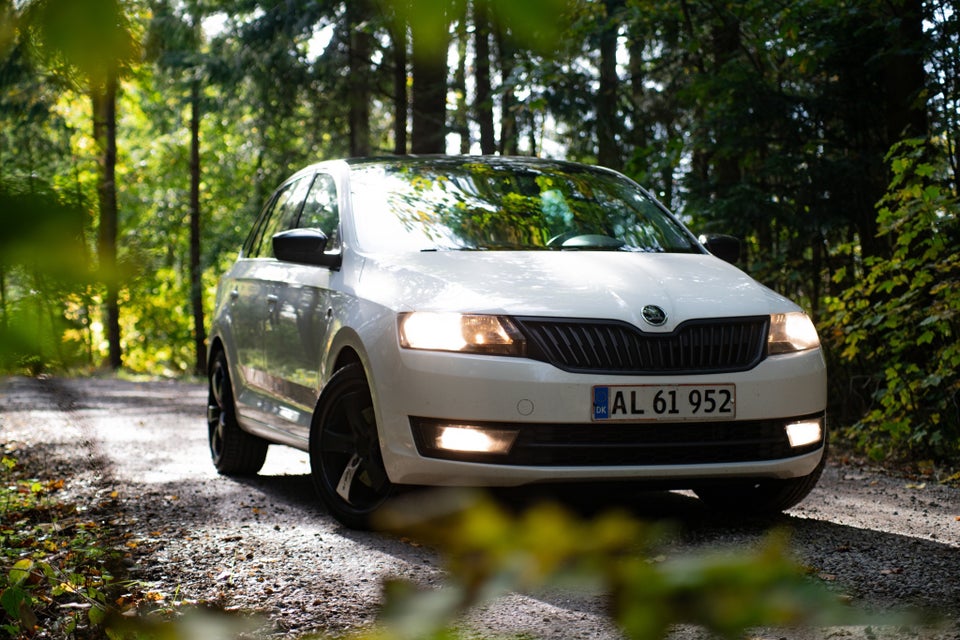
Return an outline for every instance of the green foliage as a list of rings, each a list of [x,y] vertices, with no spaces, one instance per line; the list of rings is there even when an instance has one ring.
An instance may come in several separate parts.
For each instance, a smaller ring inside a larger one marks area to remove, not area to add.
[[[579,3],[568,0],[527,0],[523,2],[508,0],[488,0],[491,13],[499,23],[510,28],[512,37],[536,53],[551,53],[562,43],[573,11]],[[429,39],[423,46],[432,54],[441,54],[446,51],[449,41],[449,25],[464,0],[446,0],[442,2],[435,0],[389,0],[388,4],[394,12],[412,26],[414,30]],[[547,21],[543,16],[551,16]]]
[[[0,181],[0,225],[5,231],[0,240],[0,370],[25,370],[33,375],[51,366],[71,366],[84,361],[86,351],[82,336],[86,316],[82,312],[82,293],[92,275],[84,242],[84,211],[63,201],[39,184],[30,185],[30,192],[24,193],[24,185]]]
[[[42,53],[52,66],[67,67],[67,73],[76,70],[85,81],[95,86],[105,82],[109,68],[118,68],[138,56],[136,40],[130,29],[132,25],[126,11],[127,3],[122,0],[30,0],[24,12],[26,26],[38,36],[38,43]]]
[[[64,479],[38,479],[29,477],[26,470],[12,457],[5,454],[0,462],[0,602],[0,637],[21,638],[33,637],[40,628],[64,638],[85,633],[103,623],[111,601],[109,594],[118,587],[112,569],[121,553],[113,548],[109,527],[89,519],[75,504],[58,499],[58,493],[65,487]]]
[[[79,169],[68,143],[75,129],[57,106],[60,88],[39,73],[23,39],[14,38],[7,56],[0,61],[0,235],[0,369],[38,373],[48,368],[74,366],[86,360],[88,343],[75,339],[83,333],[88,316],[78,311],[87,308],[83,301],[88,283],[92,280],[92,267],[86,239],[89,223],[89,211]]]
[[[894,248],[890,259],[868,258],[863,263],[863,272],[842,295],[832,300],[824,334],[846,373],[861,376],[860,386],[869,389],[869,405],[850,433],[877,458],[933,456],[955,460],[960,458],[960,323],[960,217],[957,195],[944,179],[945,160],[929,142],[915,139],[897,146],[889,156],[893,177],[889,191],[880,204],[879,220],[880,234],[890,239]],[[850,275],[842,271],[835,274],[838,281]]]
[[[563,587],[605,594],[613,620],[629,638],[637,640],[663,638],[673,624],[687,623],[699,625],[726,638],[739,637],[748,627],[814,624],[854,620],[853,613],[841,606],[838,598],[810,579],[790,557],[784,535],[775,532],[756,548],[670,557],[660,549],[667,530],[664,526],[641,522],[624,513],[610,512],[585,520],[552,503],[538,504],[515,516],[488,499],[467,500],[468,508],[456,508],[441,516],[414,523],[401,521],[398,531],[435,545],[443,552],[451,576],[441,590],[420,590],[405,584],[387,584],[382,630],[363,637],[380,639],[449,638],[462,613],[513,592],[535,593],[541,589]],[[429,503],[441,512],[446,501],[443,496],[432,496]],[[452,492],[448,504],[458,504],[463,495]]]

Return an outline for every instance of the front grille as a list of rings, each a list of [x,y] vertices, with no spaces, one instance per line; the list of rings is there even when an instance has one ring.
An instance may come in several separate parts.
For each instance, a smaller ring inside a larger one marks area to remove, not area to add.
[[[528,357],[548,362],[561,369],[573,372],[595,372],[628,375],[660,374],[673,375],[692,373],[717,373],[749,370],[764,358],[769,318],[765,316],[697,320],[685,322],[668,334],[648,333],[626,322],[522,317],[515,319],[528,339]]]
[[[430,444],[429,434],[436,424],[446,422],[420,418],[410,418],[420,455],[427,457],[510,465],[537,466],[625,466],[690,465],[766,461],[788,458],[817,450],[823,443],[795,448],[791,447],[785,433],[785,424],[801,418],[734,422],[614,424],[541,424],[505,425],[486,423],[477,426],[501,429],[516,429],[520,432],[508,455],[468,454],[434,448]]]

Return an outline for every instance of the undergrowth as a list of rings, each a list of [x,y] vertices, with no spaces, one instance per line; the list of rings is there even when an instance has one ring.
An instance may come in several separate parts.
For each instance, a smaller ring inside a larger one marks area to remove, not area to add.
[[[35,478],[26,466],[19,463],[13,445],[7,445],[0,461],[0,625],[0,637],[19,638],[55,637],[102,637],[100,626],[109,614],[117,609],[116,601],[125,586],[122,580],[123,541],[108,521],[96,515],[110,504],[81,505],[64,498],[65,478]],[[116,500],[114,494],[106,499],[107,503]]]

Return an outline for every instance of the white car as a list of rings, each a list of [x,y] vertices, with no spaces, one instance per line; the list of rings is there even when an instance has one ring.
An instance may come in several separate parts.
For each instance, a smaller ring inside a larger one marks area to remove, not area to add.
[[[788,509],[806,496],[820,477],[827,449],[825,364],[815,327],[799,307],[709,252],[729,253],[729,237],[702,243],[642,188],[617,172],[591,166],[530,158],[476,157],[414,157],[331,161],[310,166],[292,176],[269,198],[233,266],[220,280],[209,350],[209,439],[214,465],[223,474],[254,474],[262,468],[268,444],[277,443],[309,451],[315,487],[332,515],[350,527],[364,527],[400,485],[512,486],[540,482],[629,480],[657,487],[693,489],[704,502],[721,508],[760,512]]]

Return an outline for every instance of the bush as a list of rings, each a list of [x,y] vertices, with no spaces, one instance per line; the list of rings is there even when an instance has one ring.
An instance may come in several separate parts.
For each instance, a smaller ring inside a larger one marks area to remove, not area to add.
[[[926,141],[913,140],[896,145],[889,156],[893,177],[887,194],[880,203],[878,221],[881,236],[888,236],[893,247],[891,259],[870,258],[863,262],[863,274],[836,273],[837,283],[854,275],[855,282],[839,298],[829,301],[829,313],[823,328],[824,339],[840,362],[839,379],[859,380],[858,386],[867,390],[863,414],[847,433],[874,458],[933,458],[954,462],[960,459],[960,300],[960,222],[958,218],[957,195],[940,168],[948,165]]]

